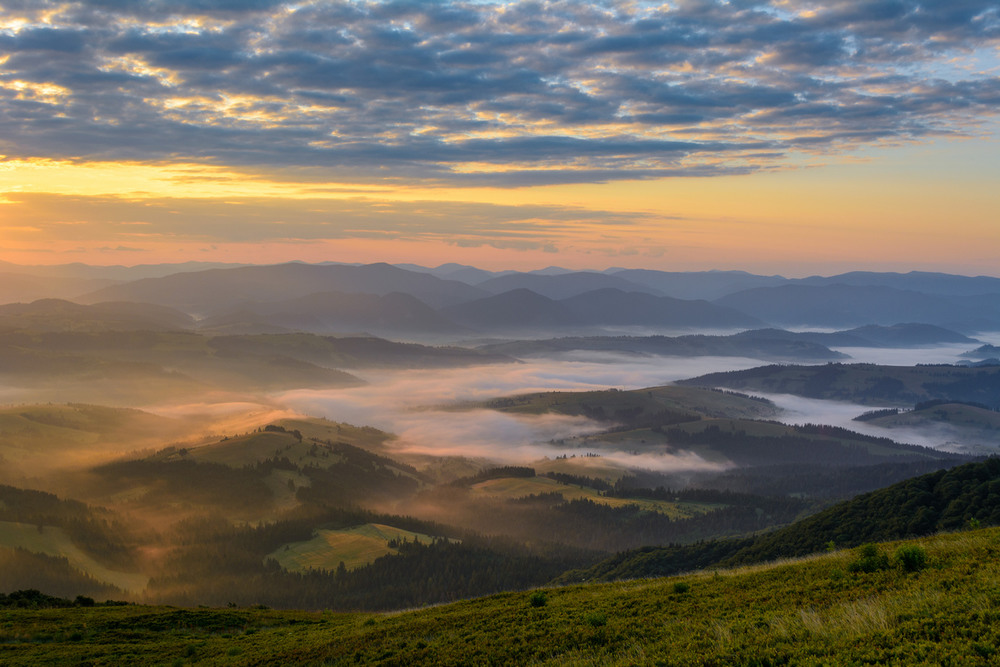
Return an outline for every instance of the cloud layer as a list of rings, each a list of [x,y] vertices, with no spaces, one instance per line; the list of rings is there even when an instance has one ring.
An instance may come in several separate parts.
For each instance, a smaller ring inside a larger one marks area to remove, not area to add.
[[[15,158],[145,161],[194,160],[248,168],[317,168],[337,179],[516,185],[663,176],[730,174],[772,168],[797,155],[967,132],[1000,107],[997,47],[1000,43],[1000,11],[991,0],[772,0],[683,0],[667,5],[639,2],[510,2],[324,1],[310,2],[166,0],[21,1],[3,3],[0,23],[0,154]]]

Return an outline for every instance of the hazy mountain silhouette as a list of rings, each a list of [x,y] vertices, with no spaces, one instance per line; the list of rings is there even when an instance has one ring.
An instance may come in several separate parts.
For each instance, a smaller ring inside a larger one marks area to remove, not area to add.
[[[755,326],[761,324],[759,320],[732,309],[715,305],[703,300],[691,301],[636,292],[627,292],[614,288],[605,288],[584,293],[559,301],[583,323],[594,325],[645,325],[649,326],[718,328]]]
[[[759,325],[760,321],[734,310],[702,301],[687,301],[637,292],[626,292],[616,288],[604,288],[557,300],[521,287],[498,295],[442,309],[442,313],[451,320],[479,331],[488,331],[494,329],[551,329],[571,327],[624,326],[655,326],[677,328],[699,327],[706,328],[742,327]]]
[[[524,288],[509,291],[504,293],[441,309],[441,313],[454,322],[481,331],[487,331],[495,329],[522,329],[564,327],[583,324],[578,317],[564,304]]]
[[[886,287],[866,287],[838,284],[824,285],[788,284],[775,287],[755,288],[716,299],[714,303],[736,309],[773,324],[841,327],[872,324],[891,325],[901,322],[922,322],[967,331],[1000,326],[1000,296],[983,299],[978,308],[960,299]]]
[[[11,273],[0,273],[0,303],[29,302],[49,298],[67,299],[75,297],[86,291],[93,291],[116,284],[115,280],[101,279],[83,279],[75,277],[45,276]]]
[[[645,286],[662,294],[681,299],[701,299],[714,300],[733,293],[759,287],[769,287],[787,283],[788,279],[778,276],[762,276],[739,271],[669,272],[641,269],[621,269],[613,271],[611,275]]]
[[[516,289],[527,289],[537,294],[553,299],[563,299],[599,289],[614,288],[627,292],[657,293],[655,289],[614,276],[593,272],[572,272],[552,275],[541,273],[522,273],[503,276],[484,281],[477,286],[498,295]]]
[[[386,294],[399,291],[410,294],[435,308],[479,298],[488,293],[461,282],[444,280],[431,275],[400,269],[384,263],[359,266],[335,265],[312,265],[291,263],[278,265],[245,267],[194,272],[141,280],[111,287],[83,296],[79,300],[86,303],[109,300],[129,300],[156,303],[203,315],[216,313],[237,303],[294,299],[321,292],[335,291],[351,293]]]
[[[230,333],[298,330],[316,333],[354,333],[363,331],[373,333],[457,333],[465,331],[413,296],[396,292],[384,295],[335,292],[322,292],[284,301],[242,304],[232,312],[207,318],[200,323],[202,329],[224,330]]]
[[[443,279],[460,281],[474,286],[492,278],[518,273],[514,271],[490,271],[467,265],[455,263],[448,263],[432,268],[411,264],[395,264],[394,266],[407,270],[423,273],[427,273]]]
[[[896,289],[918,291],[928,294],[947,295],[975,295],[1000,293],[1000,278],[984,276],[972,277],[950,274],[927,272],[889,273],[856,271],[828,277],[813,276],[796,281],[801,284],[816,285],[829,285],[838,284],[858,286],[870,286],[891,287]]]

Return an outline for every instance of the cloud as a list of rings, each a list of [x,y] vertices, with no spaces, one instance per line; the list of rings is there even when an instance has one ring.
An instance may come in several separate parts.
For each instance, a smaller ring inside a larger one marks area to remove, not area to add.
[[[273,1],[143,1],[5,2],[0,15],[0,50],[7,55],[0,78],[0,154],[18,158],[154,161],[183,160],[258,168],[277,166],[320,168],[331,176],[457,184],[523,184],[742,173],[781,164],[795,152],[827,152],[875,143],[973,131],[976,123],[996,114],[999,80],[995,70],[966,71],[960,63],[974,56],[992,57],[1000,40],[1000,10],[990,0],[888,0],[816,2],[685,1],[666,5],[609,0],[600,3],[347,1],[284,3]]]
[[[547,248],[556,239],[584,233],[592,225],[599,224],[613,235],[618,227],[626,231],[644,223],[645,215],[545,205],[503,205],[468,202],[387,201],[370,198],[337,199],[279,199],[272,198],[182,199],[13,193],[6,195],[5,216],[9,231],[21,222],[30,226],[30,233],[50,234],[64,241],[84,242],[95,238],[122,243],[121,248],[133,248],[146,242],[182,240],[242,242],[246,243],[349,238],[368,238],[442,241],[467,246],[491,245],[524,248]]]

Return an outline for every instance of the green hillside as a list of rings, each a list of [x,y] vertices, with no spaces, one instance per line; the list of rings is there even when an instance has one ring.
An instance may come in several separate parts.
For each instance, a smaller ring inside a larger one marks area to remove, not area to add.
[[[843,551],[748,568],[700,572],[667,579],[642,579],[622,583],[581,585],[499,595],[391,615],[283,612],[252,608],[196,609],[126,606],[25,608],[40,596],[0,596],[0,604],[8,605],[0,632],[0,660],[7,664],[141,664],[145,665],[360,664],[399,665],[441,664],[636,665],[782,665],[880,664],[893,665],[992,665],[1000,654],[1000,628],[995,610],[1000,602],[1000,529],[988,529],[880,545],[868,550]]]
[[[956,530],[969,525],[1000,525],[1000,458],[991,458],[982,462],[967,464],[916,477],[838,504],[783,528],[754,537],[706,542],[688,546],[648,547],[619,554],[587,570],[565,573],[560,581],[610,580],[656,575],[667,575],[701,567],[759,563],[778,558],[799,557],[831,547],[853,547],[867,542],[899,539],[930,534],[942,530]]]

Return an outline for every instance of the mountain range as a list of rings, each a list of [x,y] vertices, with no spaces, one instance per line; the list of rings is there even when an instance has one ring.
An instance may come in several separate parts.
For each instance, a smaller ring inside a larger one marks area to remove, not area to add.
[[[434,268],[380,263],[364,265],[295,263],[253,266],[192,263],[135,267],[20,267],[8,264],[1,265],[0,301],[32,301],[42,298],[64,298],[83,304],[134,302],[167,307],[197,319],[205,329],[231,333],[303,331],[323,333],[458,337],[530,330],[592,335],[599,328],[642,327],[663,330],[692,329],[761,329],[769,327],[852,328],[916,323],[944,328],[966,335],[1000,329],[1000,278],[922,272],[900,273],[851,272],[835,276],[794,279],[735,271],[671,272],[640,269],[609,269],[605,271],[573,271],[556,267],[530,272],[494,272],[454,263]],[[813,335],[807,339],[821,344],[893,346],[891,339],[857,332],[858,339],[834,343]]]

